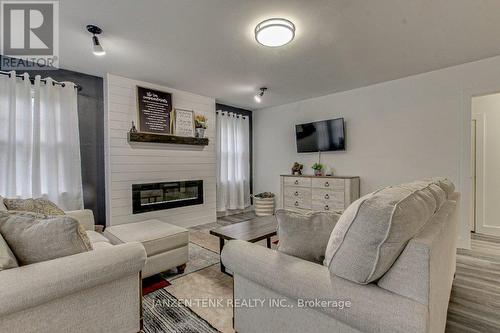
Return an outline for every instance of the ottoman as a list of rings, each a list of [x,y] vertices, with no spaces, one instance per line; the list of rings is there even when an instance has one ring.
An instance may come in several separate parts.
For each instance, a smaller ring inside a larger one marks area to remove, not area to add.
[[[153,219],[141,222],[111,226],[105,229],[104,234],[114,245],[129,242],[138,242],[142,243],[146,251],[147,257],[145,265],[142,271],[142,277],[145,278],[176,267],[179,273],[183,273],[188,261],[188,249],[189,237],[188,230],[184,228]]]

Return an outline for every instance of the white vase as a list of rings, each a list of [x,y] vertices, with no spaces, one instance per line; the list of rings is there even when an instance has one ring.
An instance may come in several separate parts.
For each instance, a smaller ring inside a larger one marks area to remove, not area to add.
[[[204,136],[205,129],[203,128],[196,128],[196,137],[199,138],[203,138]]]

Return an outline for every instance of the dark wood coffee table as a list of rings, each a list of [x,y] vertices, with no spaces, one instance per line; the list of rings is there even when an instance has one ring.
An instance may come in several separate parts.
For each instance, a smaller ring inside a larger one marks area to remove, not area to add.
[[[277,224],[276,217],[272,215],[273,216],[257,217],[250,220],[229,225],[217,228],[210,231],[210,234],[219,237],[220,253],[222,252],[226,240],[242,240],[254,243],[264,239],[267,239],[267,247],[271,249],[271,237],[277,235]],[[226,273],[225,266],[221,263],[221,272]]]

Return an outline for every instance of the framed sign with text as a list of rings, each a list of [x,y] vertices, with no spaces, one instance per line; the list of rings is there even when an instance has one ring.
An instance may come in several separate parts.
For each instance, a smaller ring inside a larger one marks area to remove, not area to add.
[[[174,135],[179,136],[194,137],[195,135],[194,111],[191,110],[175,109],[174,114]]]
[[[144,132],[162,134],[171,134],[171,118],[170,120],[172,109],[172,94],[170,93],[137,86],[138,109],[139,131]]]

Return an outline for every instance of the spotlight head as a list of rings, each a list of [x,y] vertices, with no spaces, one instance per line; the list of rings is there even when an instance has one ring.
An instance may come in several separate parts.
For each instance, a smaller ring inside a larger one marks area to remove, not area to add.
[[[106,53],[99,41],[98,37],[94,35],[92,38],[93,50],[94,55],[101,56],[105,55]]]
[[[106,53],[101,44],[99,40],[97,35],[101,34],[102,33],[102,29],[94,25],[87,25],[86,27],[88,32],[92,34],[92,47],[94,55],[101,56],[105,55]]]
[[[267,87],[262,87],[258,90],[260,90],[260,92],[254,96],[254,98],[257,103],[261,103],[262,99],[262,98],[264,94],[267,90]]]

